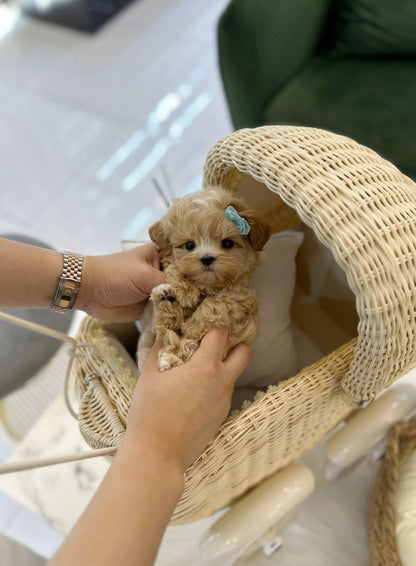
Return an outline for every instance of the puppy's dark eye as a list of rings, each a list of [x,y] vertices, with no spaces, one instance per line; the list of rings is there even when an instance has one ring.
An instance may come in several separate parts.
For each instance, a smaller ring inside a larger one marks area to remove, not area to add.
[[[187,241],[185,245],[186,250],[191,251],[195,249],[195,242],[193,241]]]
[[[234,246],[234,242],[232,240],[228,239],[224,239],[223,241],[222,239],[222,244],[221,244],[224,249],[230,249]]]

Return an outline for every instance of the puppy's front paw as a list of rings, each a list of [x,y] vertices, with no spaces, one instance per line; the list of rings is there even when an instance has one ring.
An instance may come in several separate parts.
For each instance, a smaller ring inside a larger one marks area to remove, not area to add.
[[[159,368],[161,372],[167,371],[174,367],[178,366],[183,364],[183,361],[179,357],[174,354],[170,352],[165,352],[161,351],[159,355]]]
[[[167,371],[171,369],[172,366],[171,365],[169,361],[164,359],[160,359],[162,360],[159,360],[159,367],[161,372]]]
[[[176,295],[172,287],[167,283],[163,283],[154,288],[150,296],[150,300],[156,305],[159,305],[161,301],[167,301],[171,303],[176,302]]]
[[[188,308],[193,309],[199,304],[200,300],[200,290],[194,285],[184,285],[183,287],[179,287],[176,292],[176,296],[178,301],[184,308]]]

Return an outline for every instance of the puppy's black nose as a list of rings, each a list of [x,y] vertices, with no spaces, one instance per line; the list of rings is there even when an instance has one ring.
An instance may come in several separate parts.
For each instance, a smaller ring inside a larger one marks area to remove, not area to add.
[[[208,266],[210,265],[214,262],[216,258],[212,256],[206,255],[202,257],[200,261],[206,266]]]

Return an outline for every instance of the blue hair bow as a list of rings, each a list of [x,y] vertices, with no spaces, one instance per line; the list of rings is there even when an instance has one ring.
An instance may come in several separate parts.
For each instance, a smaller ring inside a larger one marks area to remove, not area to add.
[[[228,206],[224,212],[225,216],[235,224],[238,230],[241,235],[248,235],[250,231],[250,226],[246,219],[240,216],[234,207]]]

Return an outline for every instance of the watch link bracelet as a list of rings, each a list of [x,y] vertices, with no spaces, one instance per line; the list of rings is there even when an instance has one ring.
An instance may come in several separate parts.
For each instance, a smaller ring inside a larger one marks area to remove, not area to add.
[[[69,252],[63,252],[63,268],[54,297],[51,307],[56,311],[63,313],[73,308],[76,299],[81,285],[81,275],[84,257],[80,254]]]

